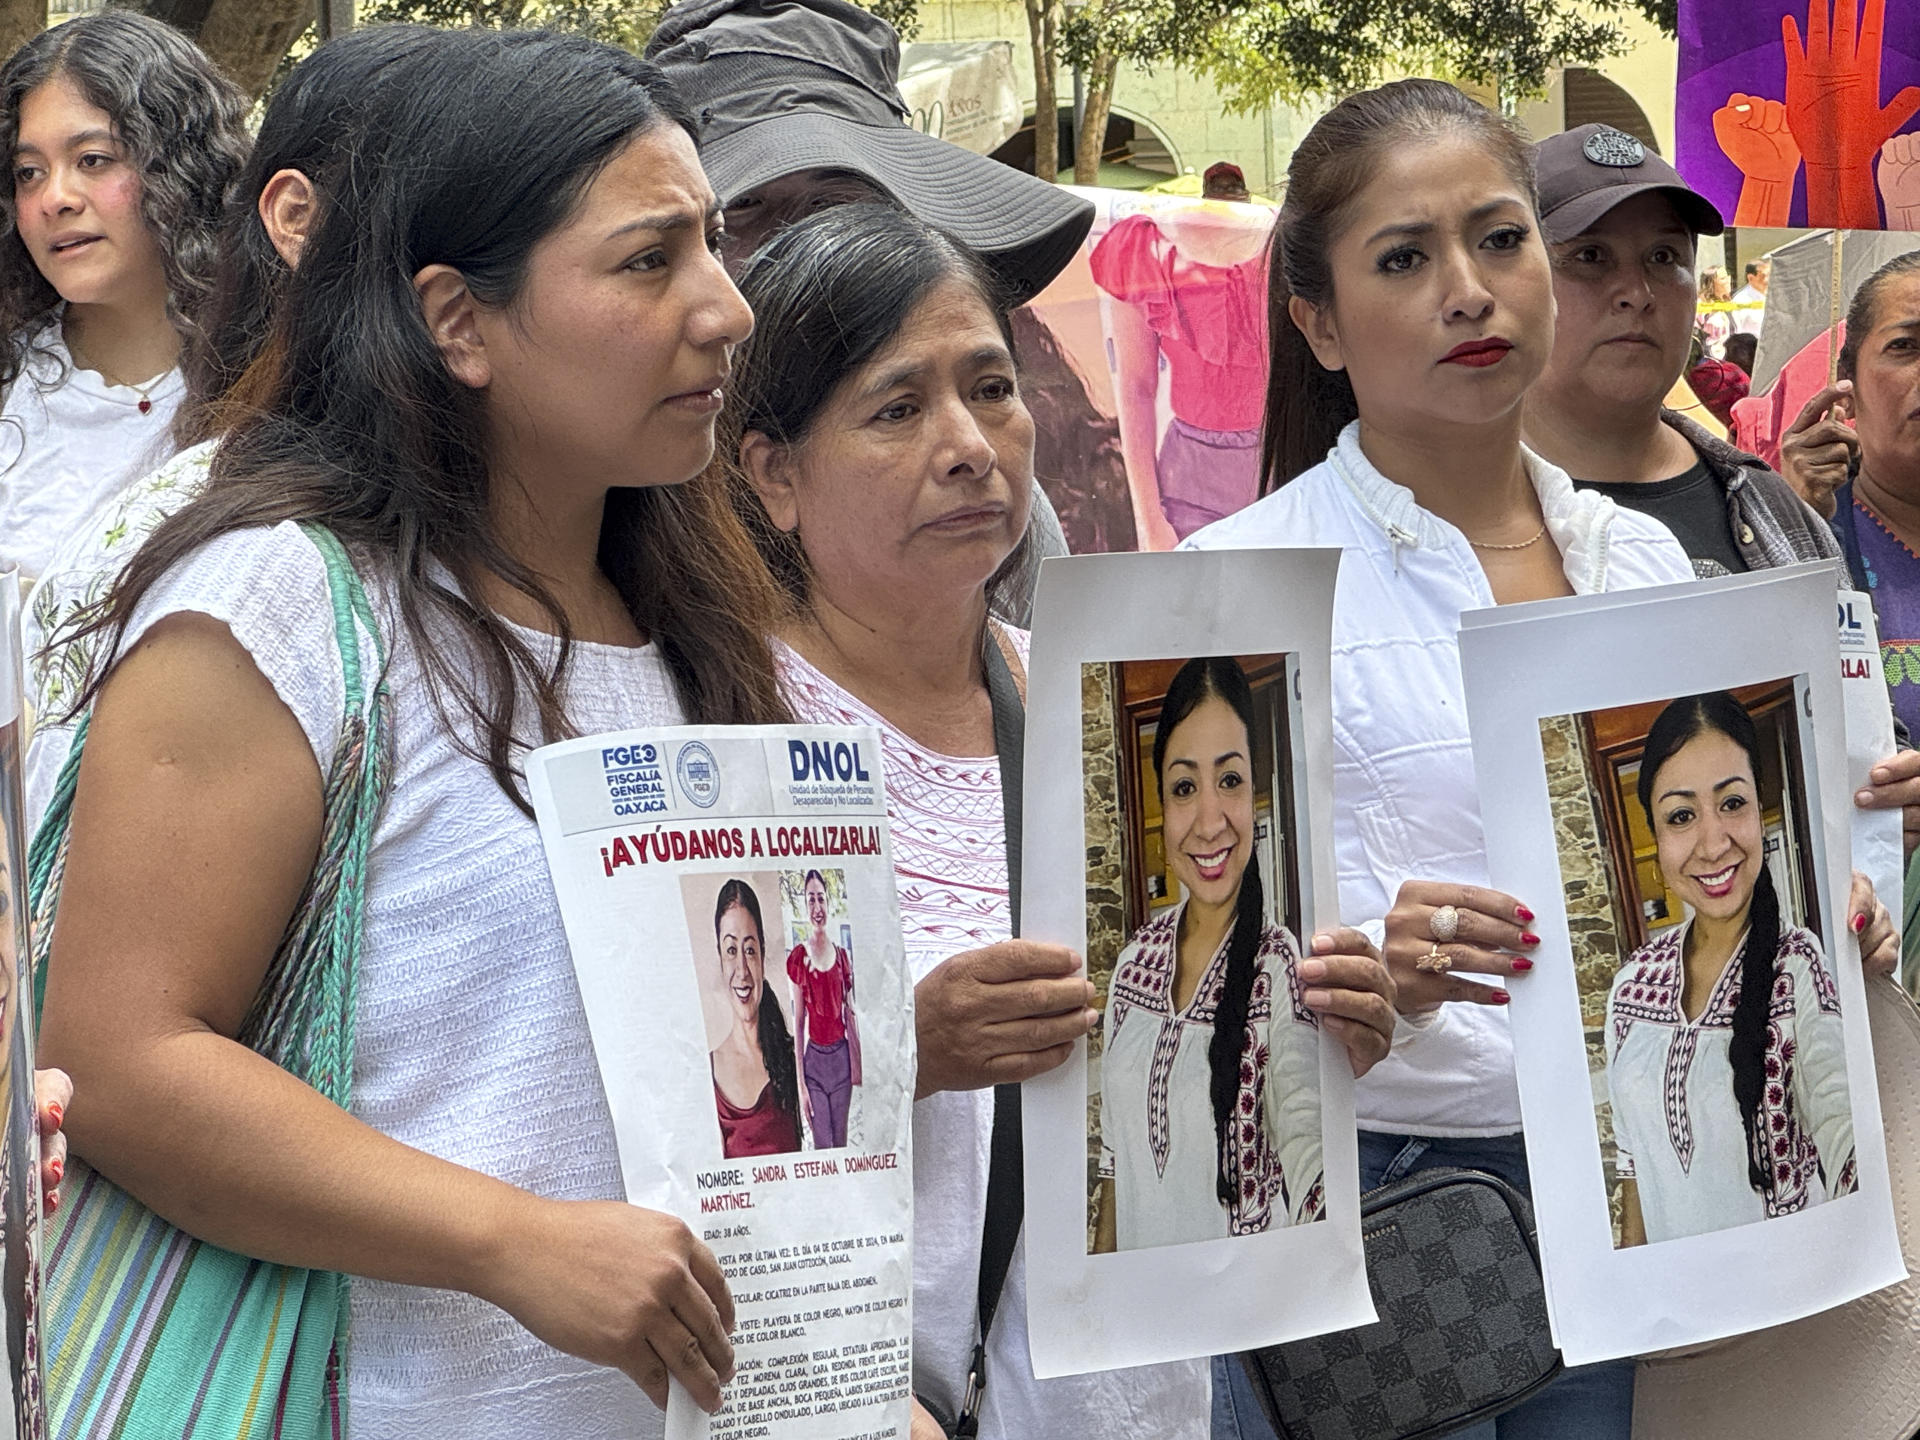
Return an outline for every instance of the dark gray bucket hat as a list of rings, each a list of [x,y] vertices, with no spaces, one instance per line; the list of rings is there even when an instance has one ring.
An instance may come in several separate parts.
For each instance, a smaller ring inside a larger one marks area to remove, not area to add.
[[[940,228],[980,253],[1020,303],[1034,296],[1065,267],[1092,225],[1093,205],[1050,183],[911,128],[897,81],[900,59],[899,37],[888,23],[844,0],[684,0],[672,8],[647,45],[646,56],[666,72],[699,118],[702,163],[723,205],[779,177],[809,169],[845,169],[871,180],[909,212]]]

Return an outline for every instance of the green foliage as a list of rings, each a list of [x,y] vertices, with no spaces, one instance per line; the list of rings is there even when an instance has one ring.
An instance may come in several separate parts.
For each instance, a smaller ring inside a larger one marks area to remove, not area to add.
[[[668,8],[664,0],[374,0],[359,11],[360,24],[406,22],[446,27],[472,26],[496,29],[544,27],[582,34],[638,52]]]
[[[1555,65],[1592,63],[1625,48],[1620,18],[1641,14],[1673,32],[1676,0],[1589,0],[1577,6],[1562,0],[1090,0],[1067,6],[1060,62],[1093,66],[1103,54],[1144,69],[1162,63],[1180,63],[1213,78],[1228,110],[1246,112],[1279,102],[1346,93],[1377,83],[1391,70],[1427,71],[1470,82],[1499,82],[1512,93],[1539,91]]]
[[[447,27],[474,26],[497,29],[543,27],[581,34],[639,53],[670,6],[671,0],[372,0],[359,10],[360,23],[407,22]],[[919,0],[871,0],[863,6],[889,21],[908,39],[917,31]]]

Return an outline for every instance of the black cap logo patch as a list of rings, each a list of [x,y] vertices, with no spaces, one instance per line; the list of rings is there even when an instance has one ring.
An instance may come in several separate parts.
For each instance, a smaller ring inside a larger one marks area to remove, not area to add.
[[[1633,168],[1643,163],[1647,153],[1641,142],[1632,136],[1618,130],[1602,129],[1588,136],[1583,145],[1583,154],[1592,163],[1612,168]]]

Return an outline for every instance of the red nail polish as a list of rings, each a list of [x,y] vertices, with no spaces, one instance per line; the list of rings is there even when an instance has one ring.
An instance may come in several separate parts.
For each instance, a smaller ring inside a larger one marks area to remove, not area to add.
[[[1524,957],[1514,957],[1511,962],[1511,969],[1518,973],[1525,973],[1534,968],[1534,962]]]
[[[1521,943],[1525,945],[1534,946],[1540,944],[1540,937],[1534,934],[1524,931],[1521,937]]]
[[[1856,934],[1862,933],[1867,925],[1867,917],[1863,914],[1854,916],[1851,927]]]
[[[1533,912],[1523,905],[1518,905],[1515,912],[1517,920],[1523,924],[1531,924],[1536,918]]]
[[[64,1113],[63,1107],[57,1103],[51,1103],[48,1107],[48,1116],[55,1131],[58,1131],[63,1123]]]
[[[64,1176],[64,1162],[56,1158],[48,1164],[47,1168],[53,1179],[56,1188]]]
[[[1492,1002],[1496,1005],[1505,1005],[1510,1003],[1511,995],[1504,990],[1495,989],[1492,993]]]
[[[56,1189],[46,1195],[44,1207],[48,1214],[58,1210],[61,1198]]]

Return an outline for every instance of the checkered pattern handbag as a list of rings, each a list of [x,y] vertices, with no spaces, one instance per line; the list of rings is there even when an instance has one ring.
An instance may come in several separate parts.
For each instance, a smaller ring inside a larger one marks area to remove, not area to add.
[[[1268,1418],[1282,1440],[1428,1440],[1494,1416],[1534,1394],[1563,1368],[1551,1340],[1531,1210],[1526,1198],[1497,1177],[1467,1168],[1426,1170],[1364,1195],[1362,1227],[1371,1289],[1380,1320],[1371,1325],[1256,1351],[1240,1356]]]

